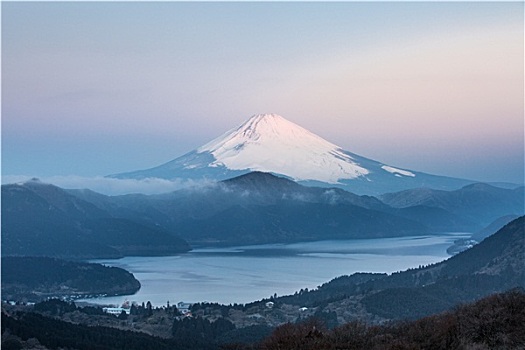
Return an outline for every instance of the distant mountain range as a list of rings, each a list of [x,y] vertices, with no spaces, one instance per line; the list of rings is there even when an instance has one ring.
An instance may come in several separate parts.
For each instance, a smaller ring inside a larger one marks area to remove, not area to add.
[[[72,191],[71,193],[100,206],[113,213],[129,219],[139,218],[150,225],[157,225],[171,232],[175,232],[193,245],[234,245],[315,240],[384,237],[415,235],[428,231],[424,224],[389,213],[389,208],[374,197],[360,196],[338,189],[305,187],[285,178],[280,178],[268,173],[253,172],[203,188],[186,189],[161,195],[133,195],[109,197],[94,194],[89,191]]]
[[[22,255],[76,258],[107,258],[131,255],[169,255],[187,251],[193,246],[212,245],[235,245],[339,239],[369,238],[424,235],[441,232],[476,232],[498,217],[524,214],[524,189],[502,189],[483,184],[470,185],[456,191],[414,191],[389,194],[381,197],[361,196],[336,188],[306,187],[288,179],[261,172],[254,172],[203,187],[190,188],[159,195],[141,195],[107,196],[88,190],[66,190],[36,181],[2,186],[2,256]]]
[[[396,208],[404,208],[418,206],[423,206],[440,208],[485,226],[502,216],[511,213],[517,214],[516,209],[523,207],[523,198],[524,188],[520,187],[513,189],[504,189],[481,183],[476,183],[454,191],[448,191],[436,190],[425,188],[406,190],[401,192],[385,194],[379,197],[384,203]]]
[[[325,187],[338,187],[354,193],[374,195],[421,187],[445,190],[454,190],[475,182],[471,180],[432,175],[412,170],[404,169],[369,159],[345,150],[276,114],[260,114],[252,117],[237,128],[227,132],[203,146],[171,161],[153,168],[111,175],[110,177],[123,179],[130,178],[138,179],[151,178],[174,179],[205,179],[220,181],[254,171],[266,172],[285,177],[306,185]]]
[[[373,238],[378,237],[430,234],[436,232],[474,232],[486,226],[492,218],[510,214],[519,215],[524,214],[524,187],[513,190],[495,188],[489,185],[469,186],[456,191],[445,192],[448,205],[437,206],[432,203],[418,203],[400,208],[388,204],[375,197],[358,195],[336,188],[308,187],[268,173],[252,172],[203,188],[186,189],[166,194],[153,196],[133,195],[99,198],[99,203],[117,214],[129,217],[139,217],[178,233],[192,244],[226,244],[230,245],[327,239]],[[484,197],[488,191],[493,195],[485,202],[479,201],[476,205],[477,211],[470,208],[477,197]],[[493,203],[510,202],[501,208]],[[84,191],[84,199],[89,200]],[[125,215],[126,210],[132,211]],[[112,210],[108,207],[111,202]]]

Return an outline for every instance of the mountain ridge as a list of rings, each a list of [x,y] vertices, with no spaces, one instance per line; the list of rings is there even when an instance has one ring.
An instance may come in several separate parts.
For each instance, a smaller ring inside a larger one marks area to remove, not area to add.
[[[502,216],[511,214],[516,215],[522,215],[524,211],[524,205],[525,189],[523,186],[513,189],[508,189],[500,188],[483,183],[475,183],[453,191],[445,191],[426,188],[406,190],[399,192],[384,194],[378,197],[386,204],[399,209],[418,205],[435,207],[443,209],[453,213],[461,215],[468,219],[476,221],[480,218],[484,219],[478,222],[480,225],[485,226]]]
[[[2,214],[4,219],[2,227],[3,254],[17,255],[17,249],[24,249],[26,256],[37,245],[28,243],[34,238],[48,237],[38,243],[51,253],[65,241],[77,244],[73,256],[84,256],[88,251],[105,252],[102,257],[116,257],[124,255],[170,254],[179,250],[160,248],[180,237],[194,246],[210,245],[229,246],[252,244],[341,239],[413,236],[446,232],[474,232],[482,228],[487,218],[513,214],[523,214],[523,194],[517,190],[496,189],[483,185],[468,186],[462,190],[437,192],[447,200],[440,200],[447,205],[440,206],[430,202],[402,208],[392,206],[375,197],[355,194],[336,187],[309,187],[273,174],[254,172],[223,181],[158,195],[131,195],[107,196],[88,190],[64,190],[51,185],[34,183],[2,186]],[[19,241],[20,237],[25,239],[23,246]],[[507,203],[502,209],[498,203]]]
[[[188,251],[190,248],[186,242],[160,228],[133,221],[127,218],[115,217],[97,205],[72,194],[56,186],[35,181],[30,181],[22,184],[2,185],[2,225],[1,229],[2,241],[2,256],[46,256],[73,259],[117,258],[127,255],[166,255]]]
[[[469,302],[494,293],[525,287],[525,266],[523,262],[525,251],[525,217],[521,216],[494,233],[477,245],[450,258],[438,263],[391,274],[358,274],[339,277],[309,292],[280,297],[275,302],[312,307],[323,307],[325,312],[336,310],[345,310],[348,300],[356,300],[364,305],[368,314],[382,317],[384,319],[401,319],[422,317],[449,309],[460,303]]]
[[[267,172],[290,178],[302,184],[323,187],[338,187],[359,194],[375,195],[425,186],[440,189],[456,189],[476,181],[434,175],[393,166],[364,157],[345,150],[277,114],[260,114],[253,116],[242,124],[200,147],[168,162],[152,168],[111,175],[107,177],[124,179],[128,178],[141,179],[148,178],[177,179],[203,179],[220,181],[254,171]]]

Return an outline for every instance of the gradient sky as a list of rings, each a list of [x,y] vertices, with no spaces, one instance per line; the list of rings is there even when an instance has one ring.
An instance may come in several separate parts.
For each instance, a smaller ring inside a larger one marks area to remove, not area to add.
[[[401,168],[484,181],[524,182],[524,6],[522,2],[408,3],[346,2],[324,3],[184,3],[178,2],[132,3],[113,2],[57,3],[2,2],[2,175],[52,176],[57,175],[96,176],[147,168],[164,163],[206,143],[258,113],[277,113],[351,152]]]

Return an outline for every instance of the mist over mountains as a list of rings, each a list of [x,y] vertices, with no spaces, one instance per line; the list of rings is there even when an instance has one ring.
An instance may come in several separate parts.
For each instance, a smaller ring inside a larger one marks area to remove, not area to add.
[[[111,175],[108,177],[122,179],[142,179],[153,178],[185,180],[206,180],[220,181],[254,171],[266,172],[289,178],[302,184],[323,187],[338,187],[354,193],[374,195],[421,187],[445,190],[458,189],[476,181],[435,175],[401,168],[386,164],[349,152],[276,114],[260,114],[253,116],[237,128],[227,132],[206,144],[178,158],[153,168]]]
[[[113,293],[132,293],[141,285],[129,273],[98,265],[87,268],[83,264],[57,260],[44,264],[34,256],[73,259],[114,258],[137,255],[172,255],[186,252],[195,246],[221,246],[318,240],[432,235],[446,231],[490,232],[482,242],[442,262],[388,275],[384,273],[361,273],[338,277],[312,290],[301,290],[292,295],[271,298],[272,307],[268,308],[266,299],[243,305],[226,305],[198,303],[191,306],[196,318],[172,319],[172,342],[188,344],[188,349],[218,349],[220,344],[232,342],[257,342],[269,334],[272,328],[285,324],[299,327],[304,317],[312,317],[337,333],[356,322],[375,324],[407,319],[414,319],[449,310],[459,304],[473,301],[491,294],[525,287],[523,256],[524,248],[524,217],[514,218],[524,214],[524,188],[506,189],[484,184],[471,184],[454,191],[418,189],[386,194],[378,197],[355,194],[336,187],[308,187],[286,178],[263,172],[251,172],[227,180],[156,195],[141,194],[109,196],[85,189],[63,189],[37,180],[2,186],[2,257],[10,273],[2,277],[3,293],[13,298],[55,295],[67,286],[66,294]],[[149,332],[162,332],[154,320],[162,311],[157,310],[149,316],[131,315],[135,324],[148,325]],[[23,280],[15,267],[23,267],[32,263],[45,270],[36,288],[31,277],[39,269],[32,267],[24,271]],[[197,331],[202,324],[228,324],[228,332]],[[93,276],[90,269],[100,269],[100,289],[88,283]],[[101,316],[83,316],[83,322],[95,325]],[[41,317],[38,326],[51,322]],[[72,327],[70,323],[63,323],[60,329]],[[34,337],[47,339],[35,330]],[[495,227],[506,225],[495,234]],[[63,319],[71,321],[69,312]],[[35,323],[27,329],[36,329]]]
[[[444,232],[473,232],[473,236],[450,250],[450,254],[459,253],[444,262],[388,275],[362,273],[339,277],[315,289],[273,299],[275,312],[269,311],[264,300],[232,308],[236,317],[222,305],[196,305],[195,311],[209,323],[219,313],[238,326],[258,322],[267,327],[298,320],[299,309],[310,309],[308,315],[318,317],[332,326],[357,319],[375,323],[404,318],[416,318],[446,310],[458,304],[517,287],[524,287],[523,250],[525,202],[525,187],[500,186],[457,179],[444,178],[386,165],[345,151],[277,115],[258,115],[237,129],[178,159],[154,169],[109,178],[118,182],[120,178],[194,181],[195,185],[159,194],[106,195],[87,189],[66,189],[34,179],[2,186],[2,256],[7,265],[37,264],[51,257],[45,280],[36,289],[27,277],[39,269],[30,267],[23,283],[17,280],[16,268],[11,270],[10,280],[3,281],[11,296],[54,295],[66,287],[78,294],[92,293],[89,284],[90,272],[80,273],[76,280],[69,277],[85,267],[75,262],[64,274],[66,264],[58,259],[79,260],[133,256],[166,256],[184,253],[198,247],[233,246],[314,241],[438,235]],[[136,291],[140,284],[124,271],[111,271],[99,266],[103,288],[94,292],[119,294]],[[58,281],[55,275],[61,273],[65,277]],[[195,338],[190,331],[188,339]]]
[[[477,232],[501,216],[524,214],[524,188],[503,189],[484,184],[470,185],[455,191],[435,191],[425,190],[388,194],[380,198],[350,193],[339,188],[307,187],[287,179],[266,173],[254,172],[202,187],[189,188],[159,195],[141,195],[106,196],[89,190],[67,190],[37,181],[2,186],[2,255],[38,255],[74,258],[102,258],[132,255],[169,255],[189,250],[191,246],[262,244],[337,239],[372,238],[410,236],[446,232]]]

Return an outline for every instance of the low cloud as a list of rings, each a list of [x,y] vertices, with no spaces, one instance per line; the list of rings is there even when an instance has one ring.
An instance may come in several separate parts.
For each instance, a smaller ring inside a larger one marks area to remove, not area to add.
[[[312,203],[315,202],[315,198],[312,196],[307,194],[301,193],[292,193],[290,194],[284,193],[281,198],[284,200],[290,200],[304,202],[308,202]]]
[[[335,190],[331,189],[323,192],[323,196],[327,201],[327,203],[331,205],[335,205],[339,203],[341,197]]]
[[[67,189],[89,189],[107,195],[120,195],[133,193],[152,194],[158,194],[170,192],[186,188],[198,188],[211,186],[214,182],[207,180],[198,180],[178,179],[168,180],[156,178],[136,179],[122,179],[108,178],[100,176],[92,177],[86,177],[72,175],[68,176],[37,177],[41,182],[48,183]],[[2,176],[2,184],[18,183],[27,181],[36,177],[23,175],[9,175],[7,176]]]

